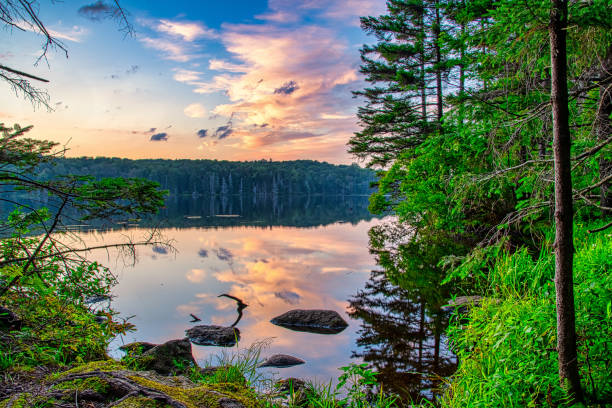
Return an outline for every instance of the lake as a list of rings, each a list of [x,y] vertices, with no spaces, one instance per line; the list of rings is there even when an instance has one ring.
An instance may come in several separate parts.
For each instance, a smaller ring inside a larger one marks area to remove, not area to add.
[[[169,197],[165,208],[154,218],[117,223],[68,227],[81,239],[90,245],[121,242],[127,237],[138,240],[156,227],[173,244],[171,249],[160,246],[139,247],[135,264],[113,252],[95,251],[88,257],[108,266],[120,281],[113,291],[112,308],[138,329],[117,338],[110,345],[110,354],[120,358],[119,346],[136,341],[158,343],[185,337],[185,330],[199,324],[229,326],[237,319],[236,301],[218,295],[227,294],[241,298],[248,306],[237,326],[241,332],[240,349],[262,341],[269,343],[261,355],[288,354],[305,360],[306,364],[285,368],[261,368],[262,372],[277,378],[298,377],[325,384],[338,378],[340,367],[365,361],[377,372],[386,389],[413,399],[433,397],[441,379],[454,371],[457,361],[448,350],[443,332],[449,316],[431,306],[432,286],[426,292],[401,289],[387,281],[370,250],[368,232],[374,227],[380,229],[393,224],[393,220],[376,218],[368,213],[366,196],[222,197]],[[337,311],[349,324],[348,328],[336,335],[292,331],[269,323],[271,319],[292,309],[329,309]],[[193,345],[193,353],[199,363],[213,362],[223,352],[235,352],[236,348]],[[190,314],[202,320],[192,324]]]

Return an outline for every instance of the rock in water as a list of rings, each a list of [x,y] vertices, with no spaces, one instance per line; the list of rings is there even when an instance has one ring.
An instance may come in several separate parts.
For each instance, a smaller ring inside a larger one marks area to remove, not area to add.
[[[272,319],[271,322],[276,325],[297,331],[325,334],[337,334],[344,330],[349,325],[337,312],[330,310],[308,310],[296,309],[285,313]]]
[[[189,329],[186,332],[187,336],[191,342],[198,345],[230,347],[235,345],[240,339],[240,331],[236,328],[211,325],[200,325]]]
[[[271,356],[263,362],[258,365],[258,367],[274,367],[278,368],[289,367],[297,365],[304,364],[305,361],[295,357],[289,355],[281,354],[276,354]]]
[[[275,388],[280,392],[292,392],[296,393],[303,390],[307,386],[304,380],[297,378],[291,377],[286,379],[282,379],[278,381],[274,384]]]
[[[168,341],[156,346],[138,356],[135,361],[138,366],[145,370],[152,370],[163,375],[174,375],[188,373],[192,367],[197,366],[192,354],[191,344],[187,338]]]

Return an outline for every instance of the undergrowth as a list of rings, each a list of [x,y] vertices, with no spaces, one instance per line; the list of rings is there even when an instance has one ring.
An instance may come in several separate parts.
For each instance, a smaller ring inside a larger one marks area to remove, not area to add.
[[[556,317],[555,306],[553,236],[551,232],[542,251],[534,256],[525,249],[499,255],[494,265],[480,282],[485,289],[488,297],[480,306],[472,309],[467,317],[456,316],[449,329],[449,337],[460,363],[442,402],[443,407],[557,407],[570,406],[565,389],[559,384],[556,345]],[[612,233],[588,234],[586,225],[575,225],[574,282],[579,361],[583,389],[586,393],[588,406],[612,406],[612,363],[610,357],[612,349],[612,256]]]

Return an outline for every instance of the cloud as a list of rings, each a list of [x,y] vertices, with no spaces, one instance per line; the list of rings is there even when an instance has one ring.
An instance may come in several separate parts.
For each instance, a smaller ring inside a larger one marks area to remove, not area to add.
[[[173,76],[174,79],[179,82],[188,83],[196,81],[198,81],[200,78],[201,73],[197,71],[188,70],[182,69],[174,69],[175,73]]]
[[[168,253],[168,249],[162,246],[156,246],[158,245],[154,246],[153,245],[152,250],[153,252],[159,254],[166,254]]]
[[[203,248],[198,251],[198,256],[202,257],[203,258],[209,257],[208,256],[208,251],[205,249]]]
[[[165,59],[181,62],[186,62],[196,57],[184,44],[169,39],[145,37],[140,37],[139,40],[145,47],[157,50],[162,52],[162,57]]]
[[[67,30],[59,29],[49,29],[47,30],[51,36],[61,39],[79,43],[83,41],[83,38],[89,34],[89,30],[83,27],[77,26],[76,25]]]
[[[282,86],[274,90],[273,94],[281,94],[288,95],[294,92],[299,88],[298,84],[294,81],[293,80],[283,84]]]
[[[206,273],[204,270],[200,269],[191,269],[186,275],[187,280],[194,283],[199,283],[203,281],[206,277]]]
[[[233,133],[233,128],[232,130],[231,125],[225,125],[217,128],[213,136],[219,139],[223,139],[229,136]]]
[[[224,71],[235,72],[246,72],[247,68],[244,66],[239,64],[235,64],[222,60],[214,59],[209,60],[209,69],[212,70]]]
[[[217,250],[213,250],[218,258],[219,259],[224,261],[228,261],[228,262],[232,260],[234,255],[233,255],[231,251],[225,248],[221,247]]]
[[[300,295],[296,293],[291,291],[285,290],[286,291],[276,292],[275,291],[274,296],[281,299],[287,303],[288,304],[295,305],[299,303],[301,298]]]
[[[335,135],[333,141],[334,155],[358,128],[352,115],[358,103],[350,94],[351,86],[357,86],[359,79],[357,72],[359,58],[353,47],[349,46],[333,29],[310,25],[294,27],[284,27],[271,23],[264,25],[225,25],[222,41],[231,58],[226,61],[210,60],[210,65],[221,72],[208,81],[197,80],[190,83],[196,93],[224,92],[230,101],[216,106],[210,113],[228,117],[235,112],[235,119],[231,127],[221,126],[214,132],[214,136],[221,139],[230,136],[237,142],[232,146],[246,150],[269,145],[271,150],[287,152],[291,144],[299,140],[329,134]],[[331,112],[344,118],[335,117],[333,121],[321,118],[321,112]],[[280,96],[291,95],[290,101]]]
[[[356,116],[354,115],[353,115],[333,114],[322,113],[320,116],[321,119],[328,120],[338,120],[354,118]]]
[[[152,135],[150,139],[150,141],[167,141],[168,139],[168,134],[164,132],[160,133],[157,133]]]
[[[198,103],[193,103],[184,108],[184,114],[189,117],[192,118],[202,118],[206,116],[206,110],[203,105],[202,105]]]
[[[199,22],[188,22],[174,21],[162,19],[153,27],[156,31],[168,34],[175,37],[181,37],[184,41],[191,42],[200,38],[210,38],[208,39],[218,38],[218,34],[214,30],[206,28],[204,25]]]
[[[207,135],[208,130],[206,129],[201,129],[197,131],[197,136],[200,138],[205,138]],[[207,251],[203,250],[201,251],[205,251],[205,252]]]
[[[80,7],[77,12],[81,16],[90,20],[95,21],[99,21],[104,18],[112,17],[118,10],[116,6],[112,6],[100,0],[94,3]]]
[[[129,68],[125,71],[126,75],[129,75],[134,74],[139,71],[140,68],[139,65],[131,65],[130,68]]]
[[[152,133],[156,131],[156,129],[157,128],[153,127],[151,128],[147,131],[145,132],[148,133]]]

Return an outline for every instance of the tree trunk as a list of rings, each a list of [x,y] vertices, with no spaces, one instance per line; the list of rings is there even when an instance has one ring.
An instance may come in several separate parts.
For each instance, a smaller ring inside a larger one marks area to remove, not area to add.
[[[582,396],[577,358],[573,280],[573,212],[570,150],[571,146],[569,123],[567,80],[566,33],[567,21],[567,0],[551,0],[550,23],[549,27],[552,77],[551,96],[553,125],[553,144],[555,179],[555,221],[556,231],[554,248],[555,252],[555,275],[557,322],[557,343],[559,374],[562,385],[567,385],[570,395],[577,400],[582,400]]]
[[[435,21],[433,25],[435,58],[436,87],[437,91],[437,125],[439,129],[441,127],[443,112],[442,74],[441,61],[441,52],[439,43],[440,37],[441,23],[439,7],[439,1],[435,0]]]

